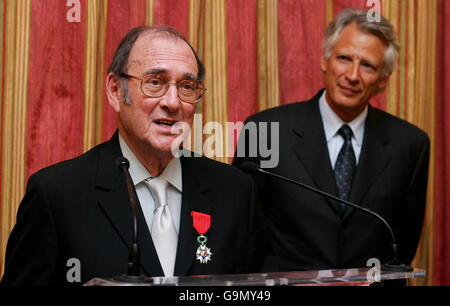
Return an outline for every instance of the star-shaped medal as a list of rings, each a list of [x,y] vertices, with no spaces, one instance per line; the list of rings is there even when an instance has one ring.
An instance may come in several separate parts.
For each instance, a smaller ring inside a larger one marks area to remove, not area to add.
[[[207,260],[211,260],[211,256],[212,254],[210,250],[205,244],[201,244],[198,248],[196,252],[197,257],[195,258],[198,259],[202,264],[205,263],[205,264],[209,261]]]

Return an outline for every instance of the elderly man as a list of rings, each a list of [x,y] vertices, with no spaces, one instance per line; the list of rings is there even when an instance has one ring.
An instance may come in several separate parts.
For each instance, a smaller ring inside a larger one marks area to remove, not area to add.
[[[180,136],[171,129],[178,124],[192,124],[196,106],[203,94],[204,67],[194,50],[182,36],[172,28],[155,26],[134,28],[124,37],[115,54],[106,79],[106,90],[109,103],[118,115],[118,130],[110,140],[95,147],[79,157],[45,168],[30,177],[26,193],[18,210],[17,221],[8,241],[3,285],[64,285],[74,281],[81,284],[95,277],[106,278],[124,274],[128,259],[129,246],[132,241],[132,221],[124,174],[116,164],[117,158],[123,156],[129,160],[129,170],[138,200],[137,211],[137,223],[142,273],[149,276],[164,276],[202,274],[225,274],[259,271],[259,260],[263,254],[255,245],[258,240],[261,220],[256,199],[256,188],[251,177],[230,166],[185,152],[174,155]],[[79,264],[80,272],[78,280],[74,271],[75,263]]]
[[[309,101],[290,104],[264,111],[248,118],[247,123],[279,122],[279,164],[274,168],[268,170],[314,187],[374,211],[384,217],[392,227],[398,243],[400,261],[408,265],[414,257],[420,236],[423,222],[426,194],[429,154],[429,140],[426,134],[415,126],[370,106],[370,99],[384,89],[395,66],[399,48],[393,28],[386,19],[372,23],[368,21],[366,12],[353,9],[345,9],[327,27],[323,43],[324,54],[320,64],[324,77],[325,88]],[[270,224],[276,265],[273,270],[292,270],[364,267],[370,258],[378,258],[382,264],[390,259],[390,233],[381,221],[361,211],[294,185],[267,176],[255,175],[261,201]],[[263,157],[248,156],[236,156],[233,164],[239,167],[243,161],[261,162]],[[247,146],[250,141],[242,133],[238,146]]]

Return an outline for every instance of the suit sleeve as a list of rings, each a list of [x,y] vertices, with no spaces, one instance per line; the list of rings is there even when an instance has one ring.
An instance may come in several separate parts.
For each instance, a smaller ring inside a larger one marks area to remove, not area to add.
[[[401,212],[405,215],[401,217],[403,220],[402,224],[399,230],[399,236],[398,238],[400,254],[401,259],[406,263],[410,264],[415,255],[420,238],[423,224],[426,201],[428,175],[429,159],[430,144],[428,136],[425,136],[418,150],[419,153],[407,192],[406,191]]]
[[[12,286],[31,285],[33,286],[50,285],[54,277],[54,272],[58,254],[57,242],[55,228],[52,214],[49,207],[49,203],[43,187],[39,186],[39,180],[33,175],[28,182],[26,193],[19,207],[17,214],[16,224],[13,229],[8,240],[5,259],[5,269],[1,284],[3,286]]]

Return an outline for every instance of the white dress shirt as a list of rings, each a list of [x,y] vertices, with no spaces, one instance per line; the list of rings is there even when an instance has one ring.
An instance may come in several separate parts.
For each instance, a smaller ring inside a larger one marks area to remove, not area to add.
[[[143,181],[152,176],[142,163],[137,158],[120,135],[119,133],[119,143],[123,156],[129,160],[130,164],[129,170],[131,178],[135,187],[137,196],[143,212],[150,234],[154,215],[155,203],[150,191]],[[182,173],[181,164],[179,158],[173,158],[163,171],[160,176],[168,181],[167,196],[168,205],[177,233],[179,232],[182,196]]]
[[[319,99],[319,108],[324,128],[331,164],[333,169],[335,165],[338,154],[345,140],[337,133],[341,126],[345,124],[349,125],[353,133],[352,140],[352,144],[356,160],[356,164],[358,164],[364,135],[365,123],[368,111],[368,106],[353,120],[350,122],[345,122],[331,109],[326,100],[326,90]]]

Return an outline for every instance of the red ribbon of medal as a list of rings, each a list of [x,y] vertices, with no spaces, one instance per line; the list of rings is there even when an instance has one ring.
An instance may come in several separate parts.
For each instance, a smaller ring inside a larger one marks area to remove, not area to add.
[[[211,216],[208,214],[200,213],[192,210],[191,215],[193,219],[193,226],[200,235],[197,237],[197,241],[200,245],[196,252],[196,257],[202,264],[206,264],[211,258],[212,253],[210,249],[205,245],[208,239],[204,234],[209,230],[211,223]]]
[[[191,215],[193,218],[193,225],[197,232],[201,235],[205,234],[209,229],[211,224],[211,217],[210,215],[194,211],[193,212],[192,210]]]

